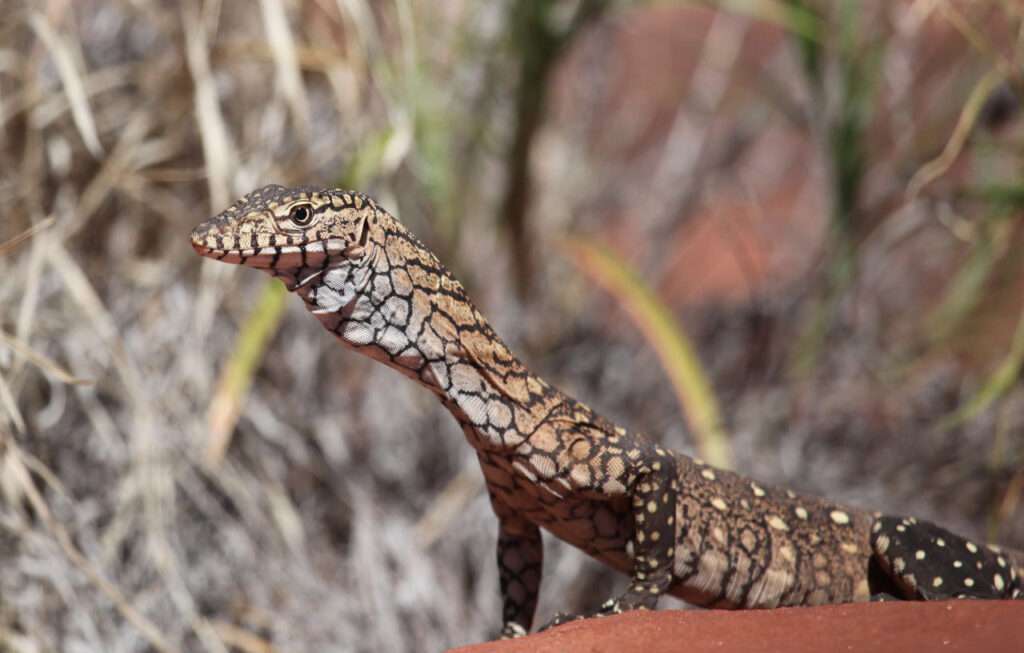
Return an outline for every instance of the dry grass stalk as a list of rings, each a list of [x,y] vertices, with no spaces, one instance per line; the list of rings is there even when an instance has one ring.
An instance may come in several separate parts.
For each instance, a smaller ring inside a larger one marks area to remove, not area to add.
[[[111,601],[124,618],[136,627],[155,649],[163,653],[174,653],[177,649],[169,645],[164,636],[152,622],[134,608],[129,600],[117,586],[108,580],[96,566],[81,553],[66,530],[54,517],[31,477],[23,461],[20,449],[8,435],[0,433],[0,452],[4,457],[3,466],[5,478],[12,488],[11,494],[24,497],[32,508],[36,516],[56,540],[72,564],[101,592]]]

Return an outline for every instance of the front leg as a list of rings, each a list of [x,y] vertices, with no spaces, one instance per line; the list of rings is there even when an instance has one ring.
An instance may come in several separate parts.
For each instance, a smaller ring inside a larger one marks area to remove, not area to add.
[[[502,639],[525,636],[531,627],[537,603],[543,563],[543,549],[540,531],[536,525],[520,516],[491,493],[492,506],[499,522],[497,550],[500,590],[503,603],[503,624],[501,635]]]
[[[654,609],[661,594],[666,592],[673,578],[676,526],[675,522],[679,482],[674,457],[659,448],[654,456],[644,464],[632,489],[632,511],[634,523],[632,580],[626,591],[618,598],[606,605],[611,612],[620,612],[633,609]]]
[[[634,527],[630,545],[633,555],[633,565],[630,584],[623,594],[606,602],[596,611],[583,615],[557,615],[547,628],[585,617],[610,615],[636,609],[654,609],[660,596],[667,591],[673,579],[676,538],[676,511],[679,482],[675,460],[670,453],[653,446],[637,464],[637,470],[629,487]]]

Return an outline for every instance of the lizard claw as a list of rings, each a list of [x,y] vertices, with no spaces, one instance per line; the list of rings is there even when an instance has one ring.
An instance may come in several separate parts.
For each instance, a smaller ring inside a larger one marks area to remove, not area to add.
[[[504,640],[509,639],[514,639],[526,636],[528,633],[524,627],[518,623],[514,622],[509,622],[504,625],[498,639]]]
[[[592,618],[596,618],[618,614],[625,612],[630,608],[625,607],[616,599],[609,599],[596,610],[588,613],[578,614],[558,612],[551,621],[538,630],[539,632],[574,621]],[[635,609],[644,609],[642,606]]]
[[[586,618],[586,615],[569,613],[558,612],[549,622],[538,629],[538,632],[542,632],[555,627],[574,621],[580,620]]]

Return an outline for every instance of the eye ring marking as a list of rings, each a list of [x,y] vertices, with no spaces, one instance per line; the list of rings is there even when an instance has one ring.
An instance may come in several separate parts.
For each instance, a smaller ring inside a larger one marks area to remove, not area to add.
[[[313,220],[314,215],[312,208],[309,204],[299,204],[293,207],[292,207],[289,213],[289,220],[294,224],[301,227],[308,226]]]

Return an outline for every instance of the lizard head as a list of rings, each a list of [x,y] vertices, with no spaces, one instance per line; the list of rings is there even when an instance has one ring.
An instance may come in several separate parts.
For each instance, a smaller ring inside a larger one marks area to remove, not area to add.
[[[383,213],[371,199],[359,193],[349,191],[316,189],[307,187],[293,188],[269,185],[247,194],[218,215],[196,227],[191,234],[192,247],[202,256],[264,270],[285,279],[293,289],[296,280],[304,271],[319,270],[349,264],[358,264],[368,259],[378,239],[372,237],[372,233],[379,229]]]

